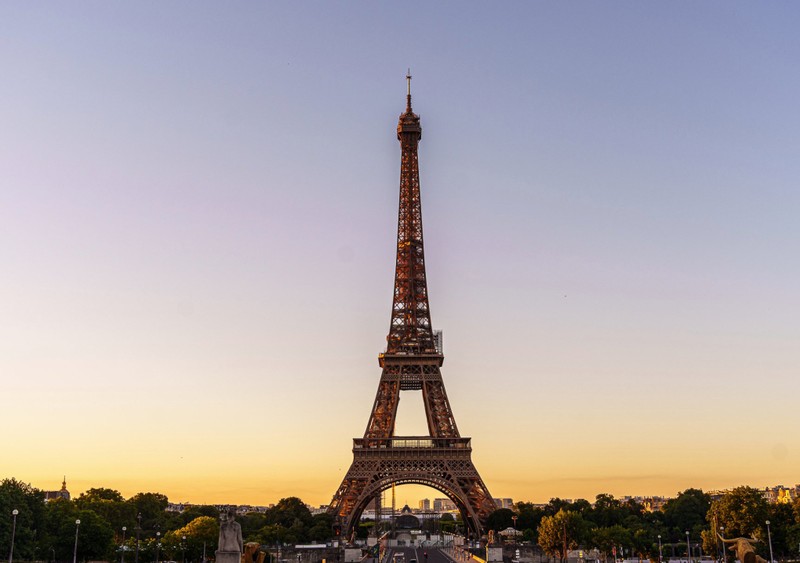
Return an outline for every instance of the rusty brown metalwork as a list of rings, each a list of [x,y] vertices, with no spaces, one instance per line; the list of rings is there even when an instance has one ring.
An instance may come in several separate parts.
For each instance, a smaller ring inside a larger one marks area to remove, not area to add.
[[[436,345],[430,317],[425,266],[418,161],[418,144],[421,138],[420,118],[411,109],[410,76],[406,111],[400,115],[397,132],[401,147],[401,167],[396,266],[392,312],[386,352],[378,356],[382,372],[376,397],[363,439],[354,439],[354,460],[328,509],[335,516],[341,537],[349,537],[365,507],[377,496],[393,484],[422,484],[437,489],[449,497],[459,509],[470,532],[480,536],[487,517],[495,508],[494,502],[471,460],[471,440],[460,436],[449,402],[440,370],[444,357]],[[422,390],[429,435],[421,437],[398,437],[394,435],[396,414],[401,391]]]

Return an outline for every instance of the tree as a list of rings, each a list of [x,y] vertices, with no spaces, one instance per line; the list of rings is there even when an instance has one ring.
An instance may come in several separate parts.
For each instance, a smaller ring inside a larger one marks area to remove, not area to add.
[[[308,532],[309,538],[311,541],[324,542],[332,537],[333,516],[326,513],[321,513],[313,516],[313,523]]]
[[[562,562],[566,560],[568,551],[577,547],[584,533],[585,523],[582,517],[576,512],[572,512],[561,509],[553,516],[545,516],[542,520],[538,529],[539,545],[545,552],[559,558]]]
[[[79,510],[75,503],[64,499],[55,499],[47,503],[46,527],[47,549],[53,549],[57,560],[71,560],[75,546],[76,530],[78,535],[77,548],[77,556],[79,560],[100,560],[109,559],[114,550],[114,532],[109,524],[92,510]],[[80,525],[76,526],[76,520],[80,520]]]
[[[76,506],[82,510],[91,510],[103,518],[114,531],[116,536],[120,536],[123,525],[132,529],[137,514],[133,505],[125,502],[123,497],[118,491],[106,488],[92,488],[79,496],[75,501]]]
[[[514,525],[513,517],[516,515],[512,510],[505,508],[501,508],[490,513],[487,519],[487,528],[491,530],[501,531]]]
[[[619,524],[608,527],[599,527],[592,530],[590,539],[591,543],[599,549],[603,555],[605,561],[608,557],[612,553],[615,547],[620,546],[626,546],[631,545],[631,536],[628,530]]]
[[[750,537],[766,541],[766,535],[765,522],[768,518],[768,504],[759,490],[745,486],[736,488],[725,494],[719,499],[713,502],[707,512],[708,522],[716,522],[717,528],[724,525],[726,538],[739,537]]]
[[[454,531],[456,526],[455,519],[452,514],[445,513],[441,515],[439,522],[439,528],[441,532],[445,533]]]
[[[542,519],[545,514],[543,509],[532,504],[532,503],[520,502],[516,504],[518,516],[517,525],[517,529],[522,531],[524,540],[536,542],[538,539],[537,531]]]
[[[792,528],[796,523],[795,516],[791,505],[782,503],[769,505],[767,518],[770,522],[771,539],[775,558],[796,552],[798,544],[794,542],[790,543],[789,539],[791,535]]]
[[[35,559],[37,544],[37,537],[43,530],[45,522],[44,494],[30,485],[23,483],[12,478],[0,481],[0,543],[0,547],[5,555],[10,552],[10,542],[13,522],[12,511],[17,510],[14,547],[15,558],[22,559]]]
[[[594,506],[585,517],[600,527],[607,528],[616,525],[621,524],[626,514],[621,502],[609,494],[597,494]]]
[[[167,496],[159,493],[138,493],[126,501],[133,509],[134,519],[139,513],[141,516],[142,538],[153,537],[157,530],[166,531],[167,516],[165,511],[169,503]]]
[[[710,502],[710,497],[700,489],[690,488],[678,494],[676,498],[668,500],[664,506],[664,518],[671,541],[675,542],[685,538],[685,531],[689,531],[694,538],[706,527],[706,516],[709,510]]]
[[[188,560],[197,560],[201,559],[204,547],[207,553],[213,553],[217,545],[219,534],[219,523],[217,517],[205,516],[199,516],[184,526],[165,534],[163,543],[168,550],[176,554],[184,550]]]
[[[544,510],[545,515],[549,516],[553,516],[563,509],[568,509],[570,505],[569,501],[555,497],[550,499],[547,505],[545,505]]]
[[[298,520],[305,526],[310,526],[313,520],[312,516],[307,506],[298,497],[289,497],[282,499],[273,507],[266,511],[266,520],[268,524],[278,524],[286,528],[289,528],[295,525],[295,521]]]

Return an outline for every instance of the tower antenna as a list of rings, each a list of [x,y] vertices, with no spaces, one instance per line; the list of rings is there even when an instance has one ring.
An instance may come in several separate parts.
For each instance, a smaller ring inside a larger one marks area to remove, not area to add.
[[[412,77],[410,73],[410,69],[409,67],[406,75],[407,83],[407,111],[410,112],[412,108],[411,103],[411,81]]]

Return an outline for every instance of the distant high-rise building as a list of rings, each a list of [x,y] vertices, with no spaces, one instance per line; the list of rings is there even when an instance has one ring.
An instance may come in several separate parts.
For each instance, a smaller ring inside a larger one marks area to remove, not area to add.
[[[457,509],[456,505],[450,499],[444,498],[438,498],[433,500],[433,508],[434,512],[443,512],[452,511]]]
[[[431,504],[430,499],[423,499],[419,501],[419,509],[425,511],[430,511],[431,507]]]
[[[513,500],[510,498],[497,498],[493,499],[495,503],[498,508],[513,509]]]

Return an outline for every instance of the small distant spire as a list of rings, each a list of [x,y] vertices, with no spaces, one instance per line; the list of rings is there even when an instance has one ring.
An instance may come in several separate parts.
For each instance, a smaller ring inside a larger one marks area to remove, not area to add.
[[[62,483],[62,487],[61,491],[66,491],[66,478],[64,475]]]
[[[412,111],[411,98],[411,81],[412,77],[410,73],[410,68],[408,68],[407,74],[406,79],[407,77],[407,110],[409,113]]]

